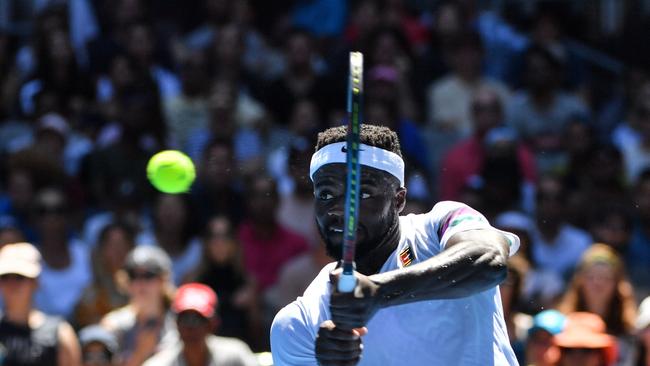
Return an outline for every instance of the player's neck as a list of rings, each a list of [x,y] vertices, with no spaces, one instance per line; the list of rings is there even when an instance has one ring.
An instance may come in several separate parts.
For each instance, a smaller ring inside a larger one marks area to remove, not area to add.
[[[370,275],[378,273],[388,258],[395,250],[399,244],[400,236],[400,231],[399,220],[395,225],[394,224],[385,236],[381,243],[380,243],[363,258],[357,261],[357,271],[365,275]]]

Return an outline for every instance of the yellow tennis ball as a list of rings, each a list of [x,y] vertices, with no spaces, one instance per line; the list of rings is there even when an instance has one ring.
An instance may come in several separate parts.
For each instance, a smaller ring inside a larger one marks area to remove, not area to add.
[[[179,151],[173,150],[166,150],[158,153],[151,157],[147,165],[147,176],[152,185],[161,192],[174,194],[187,192],[194,180],[196,175],[194,165],[191,159],[186,155]]]

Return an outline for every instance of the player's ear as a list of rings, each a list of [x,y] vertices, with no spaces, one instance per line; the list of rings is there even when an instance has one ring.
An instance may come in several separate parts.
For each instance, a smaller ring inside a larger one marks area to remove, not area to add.
[[[398,187],[396,191],[395,198],[396,202],[396,206],[398,213],[400,213],[404,210],[406,203],[406,199],[407,189],[404,187]]]

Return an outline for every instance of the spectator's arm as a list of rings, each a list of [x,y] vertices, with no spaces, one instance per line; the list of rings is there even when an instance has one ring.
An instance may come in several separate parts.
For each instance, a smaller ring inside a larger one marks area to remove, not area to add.
[[[59,340],[58,347],[58,356],[57,364],[60,366],[81,366],[81,352],[77,337],[73,329],[66,321],[60,324],[58,331],[58,336]]]

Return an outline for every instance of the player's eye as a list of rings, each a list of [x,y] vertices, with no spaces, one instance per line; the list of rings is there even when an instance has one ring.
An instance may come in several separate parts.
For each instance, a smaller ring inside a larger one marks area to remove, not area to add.
[[[334,198],[333,194],[327,191],[320,191],[322,192],[317,192],[317,198],[322,201],[326,201],[330,200]]]
[[[360,191],[360,195],[361,199],[366,199],[371,197],[371,194],[367,192],[362,191],[361,193]]]

